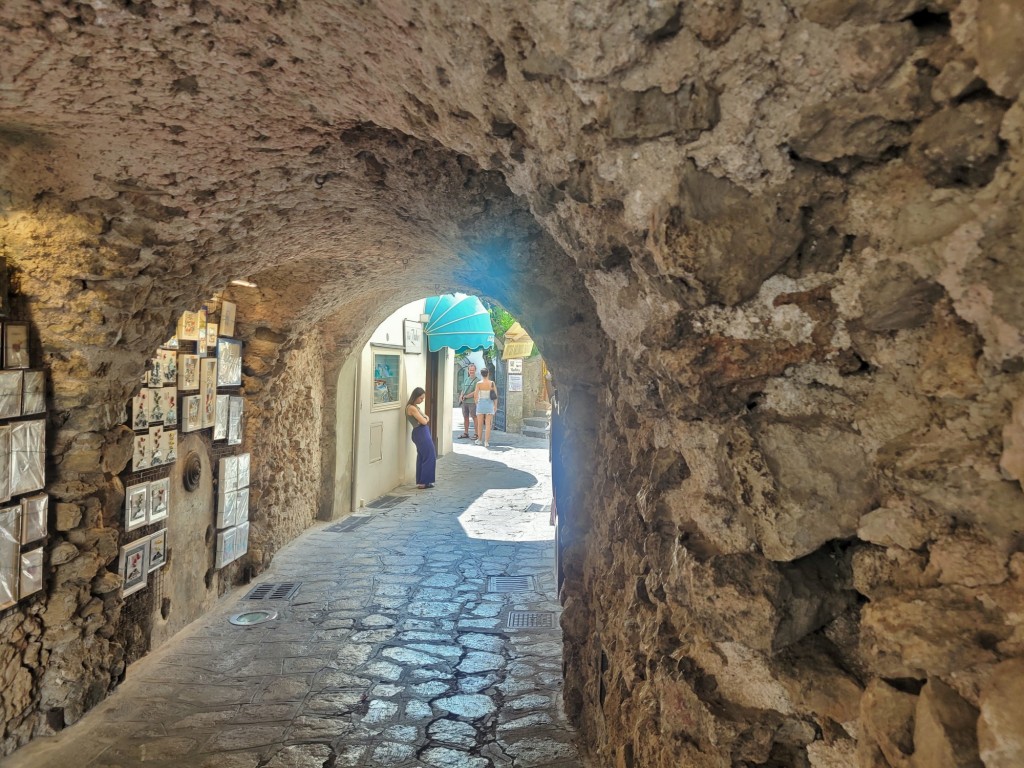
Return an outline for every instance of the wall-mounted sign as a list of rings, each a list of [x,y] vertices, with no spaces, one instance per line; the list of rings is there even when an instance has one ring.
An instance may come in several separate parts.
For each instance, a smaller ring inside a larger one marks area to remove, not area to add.
[[[508,392],[521,392],[523,388],[523,379],[522,374],[509,374],[507,378],[508,382]]]
[[[513,374],[521,374],[523,371],[523,359],[511,359],[507,361],[508,365],[508,373]]]

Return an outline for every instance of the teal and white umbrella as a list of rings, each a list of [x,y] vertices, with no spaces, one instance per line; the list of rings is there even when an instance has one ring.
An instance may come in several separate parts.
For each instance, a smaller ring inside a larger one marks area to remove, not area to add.
[[[424,312],[430,316],[424,328],[428,341],[428,349],[433,352],[447,346],[458,352],[487,348],[494,346],[494,335],[489,313],[477,297],[458,293],[427,298]]]

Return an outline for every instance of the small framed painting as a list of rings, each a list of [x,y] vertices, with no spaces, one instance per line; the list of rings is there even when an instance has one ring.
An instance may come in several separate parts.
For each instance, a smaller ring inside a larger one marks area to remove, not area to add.
[[[14,506],[0,510],[0,609],[6,608],[16,603],[19,598],[20,578],[20,560],[21,506]]]
[[[242,443],[242,427],[243,405],[243,398],[232,396],[229,402],[228,445],[237,445]]]
[[[199,356],[190,354],[178,354],[178,389],[190,391],[199,389],[200,383]]]
[[[159,392],[162,401],[163,421],[166,426],[171,427],[176,426],[178,421],[177,410],[177,389],[173,386],[164,386]]]
[[[161,466],[164,462],[163,455],[163,427],[158,425],[149,428],[149,443],[148,447],[149,453],[148,465],[151,467]]]
[[[218,337],[218,324],[207,322],[207,348],[216,348]]]
[[[238,461],[236,456],[228,456],[219,459],[218,487],[222,493],[237,490],[238,486]]]
[[[217,385],[223,387],[236,387],[242,385],[242,341],[221,337],[218,341],[217,348],[218,372]]]
[[[216,526],[219,529],[229,528],[235,525],[236,519],[236,513],[237,491],[229,491],[221,490],[219,493]]]
[[[8,369],[15,368],[24,369],[30,366],[29,349],[29,322],[5,322],[3,326],[4,340],[4,358],[3,367]]]
[[[161,346],[166,349],[177,350],[179,347],[179,343],[177,335],[173,335],[165,342]]]
[[[149,363],[147,384],[152,388],[160,387],[163,381],[162,364],[162,358],[158,356],[150,359]]]
[[[131,421],[133,430],[144,430],[148,429],[149,408],[149,394],[150,390],[144,386],[137,395],[132,400],[132,406]]]
[[[148,553],[150,540],[146,538],[122,546],[120,552],[120,572],[123,579],[122,596],[127,596],[146,587],[147,581],[149,557]]]
[[[407,354],[422,354],[423,350],[423,323],[406,319],[403,321],[404,325],[404,352]]]
[[[201,381],[200,390],[202,398],[202,428],[215,426],[216,407],[218,364],[217,358],[209,358],[201,361]]]
[[[236,304],[226,301],[222,301],[220,309],[220,314],[218,326],[219,334],[222,336],[234,337],[235,333]]]
[[[162,567],[166,564],[167,556],[167,529],[165,528],[149,537],[150,546],[147,572],[152,572]]]
[[[21,370],[5,370],[0,372],[0,418],[10,418],[20,416],[22,412],[22,381],[23,375]]]
[[[202,428],[202,397],[199,395],[188,395],[183,398],[182,403],[183,408],[182,415],[182,432],[191,432]]]
[[[46,406],[45,388],[46,384],[46,374],[44,370],[24,370],[23,378],[22,415],[32,415],[45,412]]]
[[[21,502],[22,510],[22,523],[21,544],[28,544],[43,538],[47,536],[48,502],[48,495],[44,493],[22,498]]]
[[[149,483],[141,483],[125,489],[125,531],[131,531],[146,524],[149,511]]]
[[[179,340],[194,341],[198,341],[198,312],[186,311],[181,315],[176,336]]]
[[[26,597],[41,590],[43,585],[43,567],[44,551],[42,547],[21,554],[20,587],[20,594],[19,599]]]
[[[19,421],[11,425],[11,459],[10,463],[11,491],[12,496],[39,490],[45,486],[45,420]]]
[[[148,430],[144,433],[136,434],[133,443],[133,450],[132,471],[136,472],[149,467],[150,450],[149,445],[150,436]]]
[[[161,381],[161,385],[176,385],[178,376],[177,365],[177,354],[174,350],[164,349],[158,350],[158,359],[160,363]]]
[[[222,440],[227,438],[228,432],[229,401],[230,395],[220,395],[218,394],[216,398],[216,412],[213,436],[213,440]]]
[[[161,391],[161,389],[153,388],[149,388],[146,399],[149,406],[149,410],[147,418],[149,423],[160,423],[164,421],[163,401]]]
[[[159,521],[167,518],[169,510],[169,502],[170,478],[163,478],[149,483],[149,510],[147,518],[147,524]]]
[[[165,464],[170,464],[176,462],[178,457],[177,452],[177,431],[173,429],[169,429],[165,428],[163,435],[163,441],[162,450]]]

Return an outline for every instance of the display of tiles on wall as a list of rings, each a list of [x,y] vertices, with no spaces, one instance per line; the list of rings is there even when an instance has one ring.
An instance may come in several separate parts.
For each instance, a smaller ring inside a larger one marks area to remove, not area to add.
[[[170,509],[170,478],[162,478],[157,480],[135,484],[125,489],[125,530],[130,531],[140,527],[166,519]]]
[[[217,535],[217,553],[215,567],[221,568],[246,553],[248,548],[250,455],[246,453],[221,458],[219,464],[218,493],[218,504],[216,526],[220,530]]]

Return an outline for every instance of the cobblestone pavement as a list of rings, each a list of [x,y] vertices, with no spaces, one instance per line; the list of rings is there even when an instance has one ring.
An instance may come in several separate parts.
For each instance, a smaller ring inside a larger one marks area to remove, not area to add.
[[[365,509],[333,531],[321,522],[280,551],[257,583],[302,582],[291,601],[242,600],[254,584],[227,595],[213,611],[128,670],[127,679],[113,695],[59,735],[35,741],[4,762],[5,768],[184,766],[200,768],[325,768],[388,766],[435,768],[567,768],[580,766],[561,704],[561,644],[553,567],[553,531],[548,522],[550,483],[546,442],[497,432],[489,449],[459,441],[455,453],[439,460],[437,488],[420,491],[409,485],[391,493],[407,497],[389,509]],[[509,611],[553,612],[553,629],[507,629]],[[231,626],[226,618],[254,606],[279,611],[277,620],[251,627]],[[528,576],[528,591],[500,592],[489,590],[489,576]]]

